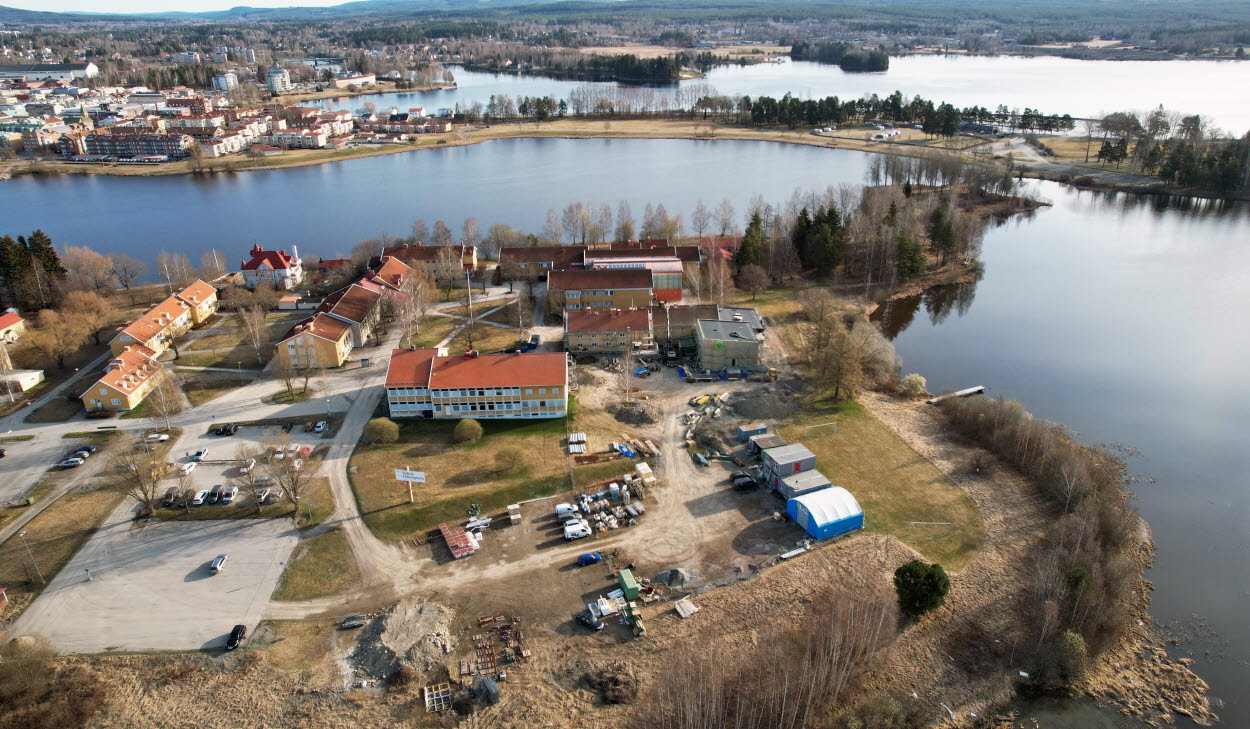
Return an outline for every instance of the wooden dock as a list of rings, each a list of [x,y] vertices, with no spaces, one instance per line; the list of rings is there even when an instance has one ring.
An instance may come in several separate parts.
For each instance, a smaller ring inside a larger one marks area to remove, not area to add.
[[[976,386],[964,389],[931,398],[927,400],[927,404],[934,405],[938,404],[948,399],[960,397],[966,397],[977,394],[982,394],[986,390],[986,386]]]

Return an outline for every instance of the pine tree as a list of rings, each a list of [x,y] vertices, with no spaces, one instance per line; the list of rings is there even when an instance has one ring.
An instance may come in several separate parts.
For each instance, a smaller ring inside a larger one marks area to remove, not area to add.
[[[946,264],[949,256],[954,252],[956,244],[955,230],[948,203],[944,200],[934,211],[930,221],[929,235],[932,247],[942,255],[942,265]]]
[[[744,234],[743,240],[735,256],[735,264],[740,268],[747,265],[760,265],[764,257],[764,248],[765,238],[762,219],[758,211],[754,211]]]
[[[897,243],[897,271],[901,281],[905,281],[924,272],[926,265],[922,246],[916,242],[905,232],[900,232]]]

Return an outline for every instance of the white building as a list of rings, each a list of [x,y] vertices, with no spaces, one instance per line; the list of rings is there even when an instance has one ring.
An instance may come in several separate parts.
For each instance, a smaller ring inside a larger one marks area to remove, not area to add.
[[[271,92],[280,93],[286,93],[292,91],[293,87],[289,71],[283,68],[275,66],[270,68],[267,73],[267,87]]]
[[[237,74],[232,71],[224,72],[213,77],[213,89],[227,93],[238,86],[238,79]]]
[[[93,63],[65,64],[38,64],[24,63],[18,64],[0,65],[0,79],[8,79],[23,78],[27,81],[70,80],[95,77],[99,71],[98,67]]]
[[[276,251],[263,249],[255,243],[250,253],[251,258],[242,262],[241,269],[247,289],[253,289],[261,285],[268,285],[279,291],[293,289],[298,285],[303,276],[302,263],[294,246],[290,255],[283,250]]]

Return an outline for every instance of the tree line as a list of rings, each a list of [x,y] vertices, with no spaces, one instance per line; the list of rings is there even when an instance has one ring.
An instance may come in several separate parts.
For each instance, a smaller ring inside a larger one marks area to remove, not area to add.
[[[960,131],[960,122],[995,124],[1011,130],[1032,131],[1066,131],[1075,127],[1075,121],[1070,115],[1044,114],[1028,107],[1022,112],[1012,111],[1002,104],[993,113],[984,107],[969,107],[961,110],[946,102],[938,104],[918,96],[907,99],[899,90],[884,98],[874,95],[843,101],[836,96],[807,100],[797,98],[787,94],[780,99],[764,96],[743,100],[750,110],[750,122],[755,125],[783,125],[794,129],[801,125],[814,126],[843,123],[853,120],[887,121],[893,123],[920,124],[926,133],[952,137]]]
[[[1102,138],[1095,157],[1100,161],[1121,165],[1127,162],[1130,168],[1149,175],[1157,175],[1168,183],[1226,193],[1250,188],[1250,132],[1239,139],[1229,139],[1200,115],[1181,115],[1159,107],[1143,115],[1133,112],[1116,112],[1104,115],[1101,120],[1085,124],[1087,162],[1097,133]]]
[[[856,44],[846,42],[828,43],[814,43],[803,41],[795,41],[791,47],[790,57],[794,60],[814,61],[820,63],[838,65],[843,71],[854,72],[879,72],[888,70],[890,58],[885,49],[868,49]]]

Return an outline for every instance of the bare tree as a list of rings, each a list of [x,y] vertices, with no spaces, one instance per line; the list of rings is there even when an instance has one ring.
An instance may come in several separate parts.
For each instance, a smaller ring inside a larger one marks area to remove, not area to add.
[[[66,245],[61,255],[61,261],[71,280],[80,287],[97,292],[108,291],[115,286],[117,280],[110,259],[86,246],[70,246]]]
[[[412,222],[412,235],[414,243],[422,243],[429,240],[429,230],[425,220],[419,217]]]
[[[294,520],[297,524],[301,518],[300,509],[306,502],[307,494],[315,477],[315,470],[306,463],[298,463],[304,459],[290,457],[280,459],[271,459],[266,468],[267,473],[278,487],[283,488],[283,496],[294,508]]]
[[[613,218],[610,205],[605,203],[600,206],[599,212],[595,220],[596,226],[599,232],[599,241],[613,234],[612,222]]]
[[[275,379],[279,380],[283,385],[285,393],[288,398],[293,398],[295,394],[295,385],[298,377],[297,368],[297,363],[291,360],[297,356],[293,353],[285,357],[281,356],[275,358],[271,369]],[[301,348],[297,347],[294,351],[298,352]]]
[[[625,242],[634,238],[635,232],[632,210],[628,201],[623,200],[618,204],[617,220],[614,239],[621,242]]]
[[[728,198],[724,198],[716,211],[716,221],[719,227],[720,236],[728,236],[735,228],[735,211],[734,207]]]
[[[711,213],[700,198],[697,203],[691,218],[691,223],[694,230],[699,237],[702,237],[711,222]]]
[[[437,280],[451,286],[457,285],[464,275],[464,268],[463,257],[458,247],[449,245],[439,248],[436,258],[430,262],[429,267],[430,274]]]
[[[392,297],[395,302],[395,313],[401,327],[402,334],[400,340],[401,346],[404,339],[413,337],[419,333],[428,314],[430,305],[436,295],[432,280],[420,269],[414,271],[404,279],[399,294]]]
[[[440,219],[435,221],[432,236],[432,242],[438,246],[448,246],[452,245],[454,237],[452,231],[443,220]]]
[[[770,281],[768,274],[761,266],[753,264],[748,264],[739,271],[738,278],[738,284],[744,289],[751,293],[751,299],[754,301],[757,295],[767,287]]]
[[[183,410],[183,399],[178,376],[168,369],[157,375],[158,379],[155,385],[145,398],[154,417],[163,419],[166,431],[171,427],[170,418]]]
[[[469,217],[464,220],[461,244],[468,247],[476,247],[481,240],[481,234],[478,222],[475,217]]]
[[[190,281],[193,277],[192,269],[186,254],[161,251],[158,255],[156,261],[156,268],[161,280],[166,283],[168,292],[172,294],[175,288],[180,288]]]
[[[249,461],[255,461],[258,454],[254,454],[250,446],[241,443],[235,450],[235,460],[240,461],[235,473],[230,478],[231,484],[251,497],[258,511],[262,505],[260,494],[266,487],[265,482],[261,481],[261,470],[255,462],[248,466]]]
[[[724,258],[717,256],[707,260],[704,265],[703,282],[707,293],[706,298],[708,302],[722,305],[726,304],[733,291],[734,287],[731,267]]]
[[[351,259],[357,270],[361,270],[369,265],[370,260],[381,255],[383,249],[383,245],[381,241],[376,239],[371,239],[358,242],[353,247],[351,253]]]
[[[144,515],[149,515],[155,512],[163,492],[161,481],[165,473],[166,465],[156,454],[154,450],[146,449],[139,450],[135,449],[124,450],[112,458],[113,467],[107,470],[106,481],[109,488],[133,498],[142,505]]]
[[[32,331],[28,331],[23,339],[28,345],[48,358],[55,360],[59,369],[64,369],[66,359],[77,351],[90,335],[81,322],[74,318],[62,315],[57,311],[45,309],[40,311],[37,317],[38,326]]]
[[[238,314],[245,341],[253,348],[258,365],[262,363],[262,349],[268,342],[268,334],[267,311],[259,306],[251,306],[241,310]]]
[[[543,238],[551,242],[552,244],[559,245],[561,241],[560,230],[560,221],[554,209],[555,208],[549,208],[545,226],[542,233]]]
[[[200,263],[199,277],[204,280],[209,281],[213,281],[226,273],[226,259],[223,253],[215,249],[206,250],[201,256]]]
[[[102,343],[102,335],[113,327],[119,315],[117,309],[110,300],[93,291],[78,291],[67,292],[59,310],[63,316],[77,320],[86,332],[92,336],[97,345]]]
[[[123,289],[129,291],[135,282],[142,277],[147,270],[147,265],[141,261],[124,254],[110,254],[108,258],[111,272]]]

